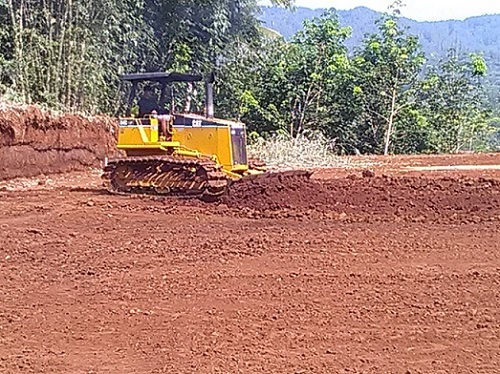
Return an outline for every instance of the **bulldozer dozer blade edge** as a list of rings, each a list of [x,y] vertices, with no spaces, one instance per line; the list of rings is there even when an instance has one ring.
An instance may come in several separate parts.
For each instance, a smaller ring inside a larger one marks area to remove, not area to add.
[[[232,182],[235,183],[251,181],[261,181],[272,178],[284,179],[289,178],[295,178],[310,179],[313,174],[313,171],[303,170],[288,170],[284,171],[268,171],[258,174],[249,175],[245,176],[239,180]]]

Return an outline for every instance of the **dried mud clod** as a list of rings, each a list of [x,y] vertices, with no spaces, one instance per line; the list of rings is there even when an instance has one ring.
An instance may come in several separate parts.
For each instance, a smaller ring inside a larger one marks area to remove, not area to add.
[[[370,178],[375,177],[375,172],[372,170],[365,170],[362,172],[362,176],[365,178]]]

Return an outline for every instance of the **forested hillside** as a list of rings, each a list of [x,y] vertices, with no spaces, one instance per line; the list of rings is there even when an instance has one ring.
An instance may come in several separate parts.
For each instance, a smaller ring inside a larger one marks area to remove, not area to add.
[[[435,22],[419,22],[403,17],[399,18],[401,25],[408,28],[408,32],[418,37],[427,58],[433,62],[446,55],[450,48],[455,48],[459,51],[466,53],[476,52],[483,55],[489,66],[488,79],[488,89],[492,101],[496,104],[500,104],[500,14],[496,15],[486,15],[478,17],[472,17],[465,20],[451,20]],[[301,7],[296,7],[292,10],[278,7],[267,7],[263,6],[257,18],[266,26],[277,31],[285,38],[289,39],[298,31],[302,29],[304,20],[321,16],[327,9],[312,9]],[[352,27],[352,35],[345,43],[350,50],[358,46],[365,35],[376,31],[375,21],[382,14],[365,7],[358,7],[351,10],[336,10],[341,25]]]
[[[285,39],[260,26],[258,0],[120,0],[116,1],[78,0],[12,0],[0,3],[0,99],[37,104],[61,110],[118,115],[124,91],[118,74],[129,72],[171,70],[209,75],[213,72],[216,78],[216,116],[245,121],[252,139],[278,135],[293,139],[306,136],[321,137],[335,153],[431,153],[497,149],[496,95],[491,88],[493,62],[488,66],[478,48],[449,48],[443,35],[440,55],[433,58],[428,47],[420,47],[428,39],[440,43],[433,33],[416,37],[404,27],[409,21],[398,17],[400,2],[396,0],[390,14],[379,15],[361,8],[349,14],[329,12],[304,22],[302,29]],[[193,108],[200,108],[204,96],[203,85],[197,89],[183,86],[176,89],[180,100],[188,99]],[[292,24],[290,13],[276,13],[285,23]],[[356,26],[361,23],[367,33],[362,36]],[[494,46],[496,34],[491,31],[489,43]],[[453,38],[453,33],[444,27],[442,33]],[[289,5],[290,0],[274,0],[281,5]],[[491,55],[495,51],[493,46],[483,50]],[[470,31],[468,40],[476,35]]]
[[[419,37],[424,51],[428,54],[437,53],[444,56],[450,47],[456,47],[465,51],[474,52],[483,52],[487,55],[493,55],[500,56],[500,50],[498,46],[500,42],[500,15],[487,15],[469,18],[463,21],[453,20],[434,22],[419,22],[402,17],[400,19],[401,25],[409,28],[409,32]],[[303,20],[321,16],[327,9],[310,9],[302,7],[297,7],[292,10],[276,7],[261,7],[261,11],[258,17],[266,26],[275,30],[288,39],[303,27]],[[341,25],[353,27],[353,36],[346,41],[346,45],[351,48],[359,44],[365,34],[376,32],[374,21],[382,14],[365,7],[358,7],[351,10],[338,10],[337,14]]]

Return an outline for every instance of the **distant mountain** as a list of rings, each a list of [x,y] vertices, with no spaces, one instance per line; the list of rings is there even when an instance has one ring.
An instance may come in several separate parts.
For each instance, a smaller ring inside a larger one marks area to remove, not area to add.
[[[401,22],[408,27],[411,34],[418,36],[427,57],[431,61],[444,55],[450,47],[456,47],[459,51],[468,53],[472,52],[483,53],[489,67],[489,92],[495,96],[494,102],[498,104],[500,95],[500,14],[474,17],[462,21],[458,20],[431,22],[420,22],[406,18],[401,18]],[[264,26],[275,30],[287,39],[303,27],[303,20],[321,16],[327,9],[311,9],[298,7],[291,11],[276,7],[261,7],[261,13],[257,17],[262,21]],[[349,49],[359,45],[365,34],[376,32],[375,20],[382,14],[365,7],[358,7],[351,10],[337,10],[341,26],[352,26],[354,35],[345,43]]]
[[[484,52],[485,56],[490,55],[496,56],[500,54],[500,14],[469,18],[463,21],[456,20],[433,22],[420,22],[405,18],[401,18],[402,23],[409,28],[411,33],[418,36],[426,53],[441,55],[448,50],[451,46],[455,46],[464,51],[471,52]],[[261,7],[263,13],[257,16],[266,26],[277,31],[286,38],[290,38],[294,33],[301,29],[304,20],[320,16],[327,9],[311,9],[298,7],[293,11],[275,7]],[[376,32],[374,21],[382,14],[365,7],[358,7],[351,10],[337,10],[340,22],[343,26],[352,26],[354,35],[347,42],[348,47],[358,45],[366,33]]]

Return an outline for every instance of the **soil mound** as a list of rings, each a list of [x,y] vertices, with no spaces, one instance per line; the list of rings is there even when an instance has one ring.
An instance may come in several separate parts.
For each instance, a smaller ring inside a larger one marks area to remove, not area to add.
[[[475,178],[460,179],[454,178],[427,179],[422,177],[388,177],[354,178],[350,177],[322,182],[301,177],[275,177],[238,182],[234,184],[225,202],[230,207],[263,212],[276,211],[290,211],[301,212],[308,211],[340,214],[354,219],[385,218],[395,219],[400,218],[422,221],[431,219],[446,220],[480,221],[500,218],[500,180]]]
[[[330,196],[330,192],[323,184],[309,179],[305,175],[291,173],[282,175],[278,173],[275,175],[238,181],[231,186],[229,194],[225,199],[225,203],[229,206],[240,208],[248,208],[258,210],[272,210],[306,208],[314,208],[316,205],[328,203]]]
[[[0,180],[18,177],[30,177],[42,174],[57,173],[79,170],[83,170],[89,167],[99,166],[105,156],[114,154],[116,128],[111,118],[101,117],[88,118],[80,115],[72,114],[56,115],[46,112],[35,106],[19,107],[9,106],[0,108]]]

